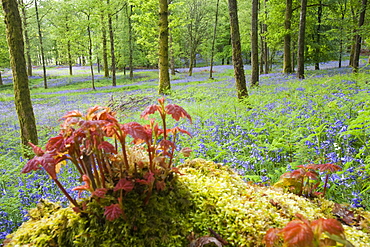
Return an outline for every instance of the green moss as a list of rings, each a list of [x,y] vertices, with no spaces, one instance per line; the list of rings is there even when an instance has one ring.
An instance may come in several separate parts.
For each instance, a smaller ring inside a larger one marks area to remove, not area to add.
[[[236,174],[228,168],[202,159],[194,159],[179,167],[182,174],[175,178],[165,191],[153,193],[147,205],[143,204],[144,196],[132,192],[127,194],[124,201],[125,217],[111,222],[106,220],[103,216],[102,205],[109,205],[113,199],[108,197],[99,201],[94,200],[89,203],[85,213],[76,214],[71,208],[62,208],[55,204],[45,201],[40,202],[37,208],[30,211],[30,220],[26,222],[14,233],[8,237],[10,241],[7,246],[13,246],[30,244],[32,246],[157,246],[189,246],[188,236],[193,233],[197,236],[209,235],[208,227],[212,229],[229,242],[231,246],[263,246],[262,241],[266,231],[273,227],[282,227],[294,218],[295,213],[300,213],[310,220],[322,217],[327,218],[333,218],[332,211],[333,203],[323,199],[317,199],[313,201],[291,194],[284,193],[280,190],[246,183]],[[366,246],[370,241],[369,232],[358,230],[352,227],[345,227],[348,239],[356,246]],[[369,222],[369,212],[362,212],[363,217]]]

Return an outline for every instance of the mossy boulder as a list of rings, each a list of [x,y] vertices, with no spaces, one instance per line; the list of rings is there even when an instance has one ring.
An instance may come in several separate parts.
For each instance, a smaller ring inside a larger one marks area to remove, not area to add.
[[[54,203],[43,201],[38,204],[37,208],[29,210],[30,220],[23,223],[19,229],[7,237],[6,246],[133,246],[190,246],[189,236],[202,236],[209,235],[209,228],[213,230],[232,246],[264,246],[263,238],[267,230],[274,227],[283,227],[294,218],[296,213],[300,213],[309,220],[320,218],[336,218],[332,213],[334,203],[324,199],[311,200],[291,194],[269,187],[262,187],[243,181],[236,173],[224,166],[200,159],[196,159],[187,162],[179,167],[182,174],[178,176],[169,183],[166,190],[152,194],[147,204],[143,203],[145,195],[130,192],[126,196],[124,202],[124,217],[111,221],[106,220],[103,214],[102,201],[86,199],[87,205],[86,213],[75,213],[71,207],[63,208]],[[344,225],[347,238],[357,247],[370,246],[369,222],[370,214],[365,211],[356,211],[356,214],[361,214],[361,229]]]

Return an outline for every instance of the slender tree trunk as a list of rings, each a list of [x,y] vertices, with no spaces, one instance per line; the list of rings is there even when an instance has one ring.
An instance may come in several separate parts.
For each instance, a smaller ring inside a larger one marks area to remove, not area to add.
[[[315,50],[315,70],[319,70],[320,68],[320,49],[321,45],[320,44],[321,40],[320,39],[321,33],[321,28],[322,10],[322,1],[320,0],[319,3],[317,17],[318,25],[317,23],[316,36],[316,44],[317,46]]]
[[[130,10],[128,16],[128,24],[129,38],[128,42],[129,40],[129,68],[130,72],[129,73],[130,79],[133,79],[133,49],[132,32],[132,21],[131,19],[133,7],[131,4],[129,8]]]
[[[46,72],[45,57],[44,53],[43,40],[42,36],[40,20],[39,15],[38,9],[37,0],[34,1],[35,4],[36,18],[38,29],[38,33],[40,46],[41,58],[43,70],[43,74],[44,88],[46,89],[48,88],[47,81]]]
[[[265,73],[268,74],[269,72],[269,51],[266,37],[264,36],[263,35],[262,44],[263,48],[262,49],[264,50],[263,55],[263,61]],[[265,0],[264,3],[265,12],[264,12],[266,21],[268,19],[267,6],[267,1],[269,0]],[[264,23],[262,25],[262,33],[265,34],[267,33],[268,29],[267,25],[268,24]]]
[[[168,4],[167,0],[159,0],[159,64],[158,62],[159,68],[159,94],[166,94],[171,87],[170,83],[169,70],[168,47],[168,39],[169,35],[168,26]]]
[[[307,0],[301,0],[301,4],[300,21],[299,28],[298,47],[298,57],[297,76],[300,80],[305,78],[304,73],[304,63],[305,57],[304,53],[305,45],[305,38],[306,20],[306,16]]]
[[[73,68],[72,68],[73,66],[72,61],[71,46],[71,42],[69,37],[68,36],[67,46],[68,60],[69,70],[69,74],[72,75],[73,75]],[[69,35],[69,29],[70,31],[68,24],[68,16],[66,16],[66,27],[67,35]]]
[[[22,15],[22,20],[24,37],[25,43],[26,56],[27,72],[28,76],[32,76],[32,65],[30,49],[30,42],[28,32],[28,25],[26,9],[25,5],[23,0],[20,0],[21,9]]]
[[[339,59],[339,63],[338,67],[341,68],[342,66],[343,47],[343,25],[345,17],[346,9],[346,2],[343,10],[342,5],[341,8],[341,18],[340,35],[340,44]]]
[[[171,55],[170,62],[170,67],[171,75],[175,75],[176,74],[175,67],[175,60],[173,44],[173,39],[171,30],[170,29],[169,35],[170,51]]]
[[[73,75],[73,64],[71,50],[71,42],[72,41],[68,40],[67,45],[68,60],[69,70],[69,74],[72,75]]]
[[[108,17],[108,22],[110,41],[111,55],[111,59],[112,77],[112,86],[116,86],[116,67],[115,52],[114,37],[112,20],[112,16],[109,12]],[[107,4],[109,7],[110,2],[111,1],[107,0]]]
[[[216,7],[215,20],[213,36],[212,43],[211,53],[210,70],[210,74],[209,78],[212,79],[213,79],[213,69],[214,55],[215,45],[217,30],[218,18],[219,4],[219,0],[217,0]]]
[[[104,77],[109,77],[108,57],[107,50],[107,40],[106,27],[105,23],[104,14],[101,15],[102,35],[102,47],[103,63]]]
[[[284,42],[284,56],[283,61],[284,59],[283,68],[283,72],[287,74],[289,74],[293,72],[292,66],[291,41],[291,28],[292,8],[292,0],[286,0],[285,19],[284,25],[285,29]]]
[[[236,81],[237,97],[240,99],[248,97],[248,92],[246,86],[246,82],[242,58],[241,49],[240,37],[237,7],[237,0],[228,0],[228,4],[230,19],[230,23],[231,39],[232,47],[233,61],[235,81]]]
[[[359,62],[361,47],[362,38],[360,34],[358,33],[356,33],[355,38],[355,50],[353,60],[353,72],[356,73],[358,72],[359,64]],[[365,19],[366,10],[367,4],[367,0],[362,0],[361,10],[358,23],[358,30],[359,32],[364,23]]]
[[[253,0],[252,3],[252,11],[251,32],[251,64],[252,68],[251,81],[251,86],[254,87],[258,86],[259,77],[258,56],[258,4],[259,0]]]
[[[13,76],[13,82],[15,98],[15,105],[20,125],[21,141],[24,146],[28,146],[28,142],[31,142],[37,145],[38,141],[35,119],[30,95],[24,50],[24,45],[22,29],[22,25],[17,2],[16,0],[2,0],[2,4],[4,13],[4,21],[5,19],[7,33],[6,33],[9,50],[10,60]]]
[[[89,14],[87,15],[88,19],[88,23],[87,28],[89,44],[89,61],[91,74],[92,88],[94,90],[96,90],[95,86],[94,75],[93,65],[92,52],[92,46],[93,48],[91,33],[90,20],[90,16]]]
[[[5,84],[3,84],[2,74],[0,70],[0,86]]]

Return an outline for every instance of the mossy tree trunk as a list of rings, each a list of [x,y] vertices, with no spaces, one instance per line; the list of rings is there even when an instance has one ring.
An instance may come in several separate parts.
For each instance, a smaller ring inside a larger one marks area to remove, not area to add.
[[[252,67],[251,82],[251,86],[254,87],[258,86],[259,78],[259,71],[258,50],[258,6],[259,0],[253,0],[252,3],[252,10],[251,31],[251,63]]]
[[[37,133],[34,114],[30,96],[30,92],[28,83],[28,79],[26,67],[26,63],[24,53],[24,45],[22,29],[22,25],[17,2],[16,0],[2,0],[2,4],[4,13],[4,18],[6,25],[6,33],[10,57],[10,62],[12,70],[15,99],[15,105],[20,125],[21,137],[21,141],[23,145],[28,145],[28,141],[37,144],[38,142]]]
[[[128,35],[129,55],[129,68],[130,72],[129,73],[130,79],[133,79],[133,45],[132,28],[132,22],[131,18],[133,9],[133,5],[126,5],[127,16],[128,20]]]
[[[112,78],[112,86],[116,86],[116,64],[115,53],[114,36],[112,18],[112,14],[110,13],[108,13],[108,25],[110,41],[111,55],[111,60]],[[110,4],[110,0],[107,0],[107,6],[111,5]]]
[[[30,41],[28,33],[28,23],[27,18],[26,7],[23,0],[20,0],[19,2],[21,6],[22,18],[23,30],[24,34],[24,38],[26,54],[25,53],[26,57],[27,71],[28,76],[32,76],[32,64],[30,52]]]
[[[232,55],[234,70],[234,74],[236,83],[237,93],[237,97],[240,99],[248,97],[248,92],[246,86],[246,82],[242,58],[240,36],[238,19],[237,8],[237,0],[228,0],[228,4],[230,19],[230,29],[231,35],[232,51]]]
[[[107,48],[107,42],[106,25],[104,15],[103,13],[101,16],[102,34],[102,47],[103,63],[104,77],[109,77],[108,59]]]
[[[353,72],[356,73],[358,72],[359,64],[359,62],[361,47],[362,38],[360,34],[358,33],[363,25],[364,25],[366,10],[367,4],[367,0],[362,0],[360,16],[359,17],[358,25],[358,29],[355,36],[355,40],[354,53],[352,65],[353,67]]]
[[[298,61],[297,72],[297,76],[300,80],[305,78],[304,73],[304,64],[305,56],[304,52],[305,46],[305,39],[306,19],[307,0],[301,0],[301,5],[300,20],[299,27],[298,46],[298,55],[297,59]]]
[[[159,94],[165,94],[171,87],[170,82],[169,69],[168,48],[169,44],[168,39],[169,35],[168,24],[168,0],[159,0],[159,64],[158,62],[159,68]]]
[[[216,6],[215,19],[212,41],[211,53],[210,66],[210,73],[209,78],[212,79],[213,79],[213,71],[212,73],[213,68],[214,56],[215,45],[217,30],[218,19],[219,5],[219,0],[217,0]]]
[[[292,65],[291,43],[291,28],[292,8],[292,0],[286,0],[285,17],[284,26],[285,30],[284,41],[284,54],[283,61],[284,59],[283,66],[283,72],[287,74],[291,73],[293,72]]]

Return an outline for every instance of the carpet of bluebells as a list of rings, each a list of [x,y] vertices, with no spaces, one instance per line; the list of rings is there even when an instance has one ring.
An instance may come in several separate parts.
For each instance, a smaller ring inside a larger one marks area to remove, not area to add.
[[[232,66],[214,66],[214,80],[209,80],[209,68],[198,68],[192,77],[187,76],[184,69],[172,79],[173,92],[167,96],[167,102],[179,104],[187,110],[194,119],[192,126],[186,121],[177,123],[192,134],[192,138],[179,137],[178,148],[189,147],[193,150],[192,157],[200,157],[233,167],[247,181],[258,183],[262,186],[275,183],[282,173],[295,169],[297,165],[309,164],[334,163],[341,166],[343,170],[330,175],[328,199],[358,207],[369,209],[370,169],[369,149],[370,117],[370,85],[367,79],[370,75],[367,66],[363,67],[358,75],[353,75],[349,68],[334,68],[336,63],[322,64],[323,69],[318,71],[308,70],[305,80],[297,80],[295,75],[286,75],[279,73],[261,75],[259,88],[249,90],[250,97],[243,101],[236,100]],[[9,99],[10,92],[0,86],[0,241],[27,219],[27,209],[34,206],[40,198],[47,198],[67,205],[67,201],[45,172],[39,171],[29,174],[19,174],[26,161],[21,158],[19,146],[19,126],[13,101]],[[109,105],[118,111],[118,115],[121,121],[140,121],[137,103],[143,110],[145,105],[154,104],[157,98],[157,81],[152,79],[136,81],[114,88],[108,85],[94,91],[88,88],[80,89],[63,89],[63,85],[79,83],[87,79],[82,77],[70,78],[59,77],[49,82],[49,88],[59,87],[60,91],[31,93],[41,146],[49,138],[57,134],[59,125],[58,119],[67,112],[73,110],[83,111],[95,105]],[[72,166],[66,165],[59,176],[68,191],[76,197],[70,190],[79,183]],[[65,75],[67,68],[55,68],[48,72],[61,76]],[[11,83],[10,75],[4,75],[6,85]],[[88,73],[86,68],[79,68],[83,72]],[[121,102],[125,102],[124,109]]]

